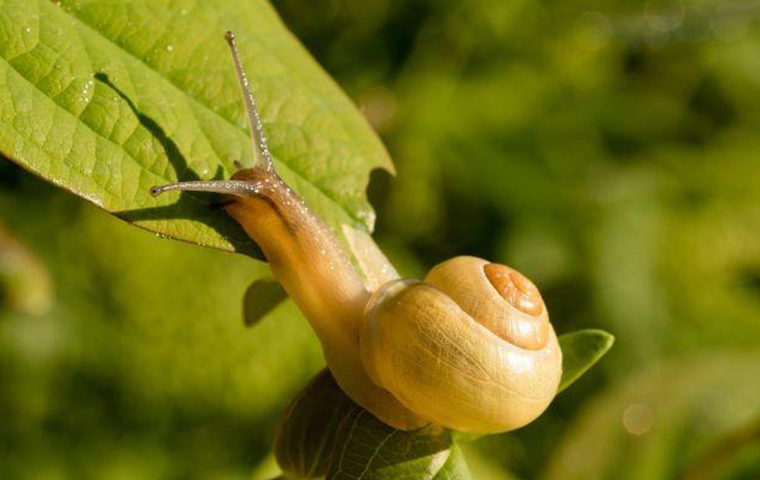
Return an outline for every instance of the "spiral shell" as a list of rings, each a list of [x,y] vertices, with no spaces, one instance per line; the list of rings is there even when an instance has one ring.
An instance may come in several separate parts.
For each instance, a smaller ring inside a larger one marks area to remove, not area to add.
[[[531,282],[514,270],[473,257],[456,257],[435,267],[423,281],[398,280],[387,283],[373,295],[367,306],[361,337],[362,362],[371,379],[378,385],[388,390],[407,408],[427,420],[456,430],[478,433],[492,433],[516,429],[530,422],[544,411],[556,394],[561,375],[561,351],[540,295]]]

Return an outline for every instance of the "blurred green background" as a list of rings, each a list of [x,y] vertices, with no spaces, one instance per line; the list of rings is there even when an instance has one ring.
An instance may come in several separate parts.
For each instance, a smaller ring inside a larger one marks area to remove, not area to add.
[[[360,107],[388,147],[399,171],[397,177],[374,174],[369,195],[378,213],[376,239],[405,275],[421,275],[435,263],[458,254],[473,254],[507,263],[526,273],[540,287],[560,334],[582,327],[603,327],[617,336],[612,353],[554,403],[545,416],[519,432],[481,439],[468,448],[468,460],[477,479],[760,479],[760,0],[665,1],[407,0],[280,0],[273,2],[288,26]],[[269,454],[273,426],[288,400],[324,363],[314,337],[296,309],[288,302],[258,326],[245,328],[241,314],[243,291],[267,266],[250,259],[165,240],[127,225],[1,160],[0,177],[0,479],[261,479],[273,471]]]

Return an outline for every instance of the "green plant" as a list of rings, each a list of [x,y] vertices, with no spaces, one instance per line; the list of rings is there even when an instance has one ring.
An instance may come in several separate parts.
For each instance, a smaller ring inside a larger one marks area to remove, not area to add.
[[[204,36],[191,33],[231,27],[241,32],[242,49],[256,52],[256,68],[251,70],[278,171],[330,228],[342,248],[360,269],[366,264],[356,250],[355,235],[370,249],[373,214],[364,194],[370,170],[376,167],[392,168],[383,147],[353,107],[286,32],[265,2],[225,3],[223,8],[199,5],[181,12],[183,30],[177,30],[169,11],[145,2],[131,2],[115,13],[111,2],[17,2],[2,5],[8,39],[2,46],[4,89],[8,94],[0,105],[0,152],[35,173],[138,226],[185,241],[259,256],[258,249],[222,212],[211,211],[205,198],[185,194],[178,202],[153,200],[147,193],[150,186],[167,182],[228,178],[235,162],[246,158],[248,142],[240,108],[230,100],[238,97],[224,74],[216,47],[192,45]],[[457,435],[436,428],[402,434],[382,424],[353,404],[335,415],[348,415],[323,432],[313,432],[296,418],[310,408],[302,402],[322,401],[308,390],[295,403],[278,439],[292,448],[285,439],[308,432],[310,436],[330,438],[331,452],[357,450],[351,457],[367,475],[389,476],[406,475],[463,478],[467,475],[456,443]],[[610,347],[609,335],[590,331],[559,338],[565,354],[563,389]],[[316,458],[306,458],[310,473],[338,478],[348,470],[341,462],[333,463],[320,451]],[[341,394],[324,374],[316,383],[326,382],[333,395]],[[384,447],[394,454],[377,456]],[[348,432],[340,430],[350,416]],[[352,429],[369,431],[365,438]],[[387,443],[390,436],[400,444]]]

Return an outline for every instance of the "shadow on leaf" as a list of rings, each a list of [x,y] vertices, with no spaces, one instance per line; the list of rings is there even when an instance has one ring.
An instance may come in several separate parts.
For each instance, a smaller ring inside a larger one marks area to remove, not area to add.
[[[142,221],[173,220],[181,219],[199,222],[214,230],[230,242],[235,252],[244,254],[257,259],[263,259],[260,249],[247,235],[242,228],[228,216],[220,212],[215,207],[221,199],[218,195],[206,195],[189,192],[181,192],[179,200],[171,205],[125,210],[112,213],[127,222],[138,224]],[[100,72],[95,74],[94,79],[112,90],[125,102],[141,124],[160,144],[168,160],[176,173],[177,181],[191,181],[202,180],[196,172],[191,169],[186,159],[177,145],[157,122],[140,111],[129,97],[111,81],[107,74]],[[211,180],[223,179],[225,171],[220,164]],[[204,200],[208,196],[209,201]]]

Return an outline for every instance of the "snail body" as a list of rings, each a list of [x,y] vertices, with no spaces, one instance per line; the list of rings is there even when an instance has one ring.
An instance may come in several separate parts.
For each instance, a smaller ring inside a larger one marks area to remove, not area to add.
[[[407,431],[433,423],[465,432],[490,433],[511,430],[527,424],[541,414],[555,396],[561,375],[561,351],[540,294],[530,281],[511,268],[472,257],[457,257],[434,267],[422,281],[400,279],[387,260],[374,258],[375,277],[387,280],[377,289],[358,274],[330,230],[284,182],[274,169],[256,107],[237,53],[233,34],[227,35],[243,92],[253,139],[255,166],[236,172],[229,181],[183,182],[151,189],[154,196],[170,190],[218,192],[226,195],[225,209],[259,245],[271,267],[272,273],[307,318],[322,344],[326,362],[338,384],[354,401],[389,425]]]

